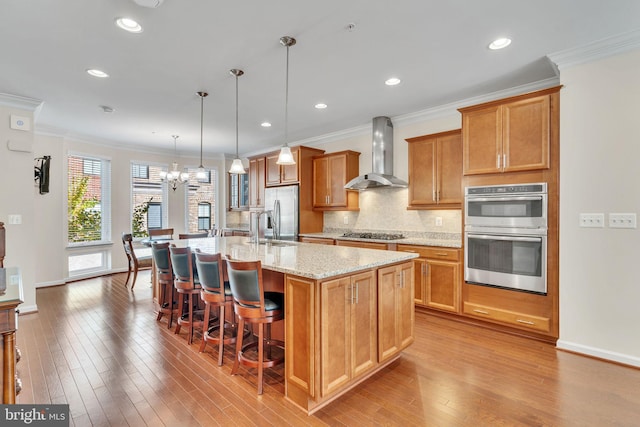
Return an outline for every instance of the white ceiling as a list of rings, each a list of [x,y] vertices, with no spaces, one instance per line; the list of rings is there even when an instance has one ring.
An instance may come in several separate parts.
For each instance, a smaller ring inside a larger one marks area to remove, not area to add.
[[[44,101],[36,119],[36,128],[80,139],[164,151],[173,149],[172,133],[179,135],[178,148],[182,153],[198,154],[200,141],[200,99],[195,93],[201,89],[210,93],[204,102],[204,156],[235,151],[235,81],[228,71],[234,67],[246,71],[239,81],[239,154],[260,152],[280,145],[285,139],[284,121],[286,48],[279,44],[279,37],[289,34],[298,40],[290,50],[288,143],[370,124],[372,117],[382,115],[395,117],[557,76],[546,56],[640,28],[640,0],[398,0],[392,1],[374,0],[249,0],[234,2],[203,0],[166,0],[159,8],[144,8],[129,0],[1,0],[0,5],[0,92]],[[128,34],[114,25],[115,17],[134,17],[145,28],[141,34]],[[486,47],[493,39],[506,36],[514,40],[508,48],[492,52]],[[89,68],[100,68],[111,76],[107,79],[95,79],[84,72]],[[384,86],[384,81],[393,75],[403,80],[395,87]],[[104,114],[99,105],[113,106],[115,113]],[[324,111],[313,108],[320,101],[329,105]],[[259,126],[264,120],[274,123],[270,129]]]

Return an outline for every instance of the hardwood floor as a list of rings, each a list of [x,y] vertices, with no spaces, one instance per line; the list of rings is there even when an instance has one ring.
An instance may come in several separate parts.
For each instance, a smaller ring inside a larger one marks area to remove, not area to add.
[[[265,395],[257,396],[255,373],[242,368],[237,376],[230,376],[232,349],[227,345],[224,366],[217,366],[215,349],[210,345],[202,355],[198,353],[199,333],[191,346],[186,345],[186,330],[176,337],[164,321],[156,322],[152,307],[149,275],[147,271],[140,274],[134,293],[123,288],[124,274],[81,281],[63,286],[37,289],[38,313],[20,316],[17,342],[23,356],[17,367],[24,384],[17,403],[69,403],[73,425],[116,426],[223,426],[286,425],[333,426],[376,425],[397,426],[640,426],[640,370],[596,360],[557,350],[549,345],[423,314],[416,313],[416,341],[396,363],[310,417],[284,399],[283,367],[265,370]]]

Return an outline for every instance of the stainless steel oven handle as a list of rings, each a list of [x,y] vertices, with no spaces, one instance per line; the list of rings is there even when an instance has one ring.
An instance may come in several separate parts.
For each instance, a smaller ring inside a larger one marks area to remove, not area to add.
[[[485,235],[484,235],[467,233],[467,237],[470,238],[488,240],[498,240],[511,241],[532,242],[541,242],[543,238],[539,237],[533,237],[511,236]]]
[[[501,202],[520,201],[538,201],[543,200],[543,196],[515,196],[511,197],[467,197],[468,202],[493,202],[497,201]]]

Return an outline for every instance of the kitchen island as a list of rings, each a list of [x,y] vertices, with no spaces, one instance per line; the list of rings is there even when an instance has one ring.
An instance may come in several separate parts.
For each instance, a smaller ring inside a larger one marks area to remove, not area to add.
[[[265,288],[285,292],[285,323],[284,327],[285,353],[285,397],[310,415],[396,360],[404,349],[412,343],[414,338],[414,292],[413,253],[376,250],[280,241],[252,243],[245,237],[216,237],[210,238],[171,241],[178,246],[186,246],[209,253],[218,252],[237,260],[261,260],[264,272]]]

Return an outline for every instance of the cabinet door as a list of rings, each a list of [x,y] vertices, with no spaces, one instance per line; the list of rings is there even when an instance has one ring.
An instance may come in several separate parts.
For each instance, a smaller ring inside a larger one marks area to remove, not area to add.
[[[510,172],[528,170],[549,169],[550,119],[550,95],[545,95],[503,105],[503,149],[504,153],[503,162],[504,172]]]
[[[426,286],[424,299],[427,306],[438,309],[453,312],[459,312],[459,291],[460,287],[459,280],[460,276],[459,269],[459,263],[447,262],[431,260],[427,260],[426,265]]]
[[[333,280],[322,283],[321,288],[321,343],[322,371],[321,384],[323,396],[329,394],[349,381],[351,377],[351,353],[350,349],[351,333],[351,309],[350,305],[351,297],[351,280],[349,276],[344,278]]]
[[[275,185],[279,185],[281,180],[281,170],[280,165],[277,164],[278,154],[280,153],[277,153],[266,156],[266,186]]]
[[[347,190],[344,189],[344,186],[347,181],[347,159],[345,154],[332,156],[328,157],[329,199],[329,206],[347,206]]]
[[[410,143],[408,147],[409,171],[409,206],[436,204],[436,153],[437,141],[434,137],[433,139]]]
[[[414,259],[414,296],[415,304],[422,305],[426,305],[425,299],[426,291],[426,261],[422,259]]]
[[[329,194],[329,162],[328,157],[322,157],[313,159],[313,207],[323,207],[328,206],[329,200],[328,198]]]
[[[502,154],[502,119],[500,106],[492,106],[486,108],[472,111],[464,112],[462,120],[463,146],[463,169],[464,175],[469,175],[501,172]]]
[[[260,158],[250,159],[249,166],[249,191],[250,207],[264,207],[265,170],[265,158]]]
[[[352,276],[351,284],[352,300],[352,318],[351,337],[352,347],[351,351],[352,369],[352,376],[354,377],[374,367],[377,363],[377,306],[376,283],[374,272],[368,272]]]
[[[292,150],[292,154],[295,164],[293,165],[285,165],[281,166],[281,173],[280,182],[283,184],[291,184],[299,182],[299,174],[298,172],[300,164],[299,157],[299,149],[293,148]]]
[[[379,362],[382,362],[394,356],[413,342],[414,300],[414,280],[413,261],[404,264],[378,269],[378,350]]]
[[[437,200],[438,204],[451,204],[462,205],[462,139],[461,134],[455,134],[438,138],[437,153]],[[424,167],[428,170],[428,163]]]

